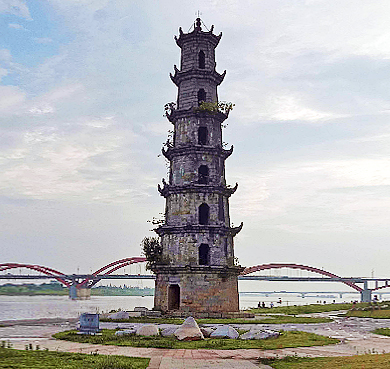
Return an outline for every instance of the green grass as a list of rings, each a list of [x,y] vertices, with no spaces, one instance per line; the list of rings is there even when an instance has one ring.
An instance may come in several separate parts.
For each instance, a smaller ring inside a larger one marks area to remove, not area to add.
[[[268,365],[276,369],[354,369],[371,369],[390,368],[390,354],[367,354],[365,355],[358,355],[347,357],[319,358],[309,358],[287,357],[283,359],[261,359],[260,362]]]
[[[232,318],[220,319],[216,318],[212,318],[196,319],[197,323],[201,325],[202,324],[285,324],[290,323],[294,324],[317,323],[324,323],[331,322],[333,319],[325,318],[297,317],[289,316],[274,316],[270,315],[265,317],[264,319],[254,319]],[[162,318],[158,318],[132,317],[128,319],[113,320],[105,319],[100,319],[101,322],[135,323],[142,323],[165,324],[182,324],[184,320],[182,319]]]
[[[54,338],[78,342],[97,344],[139,347],[148,347],[176,349],[248,349],[252,348],[265,349],[275,349],[288,347],[312,346],[334,344],[340,341],[311,333],[292,331],[283,331],[278,338],[263,340],[246,340],[224,339],[207,339],[199,341],[179,341],[174,337],[170,337],[154,336],[150,337],[132,336],[115,336],[115,330],[102,330],[102,336],[96,336],[78,335],[76,331],[68,331],[55,334]]]
[[[363,311],[359,310],[352,310],[345,314],[345,316],[352,317],[372,318],[381,319],[389,319],[390,317],[390,310],[367,310]]]
[[[285,324],[289,323],[294,324],[305,324],[324,323],[331,322],[333,319],[325,318],[298,317],[288,316],[267,316],[262,319],[251,319],[253,320],[245,319],[197,319],[198,324]]]
[[[386,336],[390,336],[390,328],[379,328],[375,329],[372,333]]]
[[[59,369],[57,368],[66,369],[144,369],[148,367],[150,359],[146,358],[136,358],[117,356],[93,355],[44,351],[25,351],[10,349],[6,349],[0,348],[0,368],[14,369]]]
[[[275,307],[271,309],[269,308],[259,308],[251,309],[251,312],[257,314],[261,314],[278,313],[290,315],[305,314],[325,312],[335,311],[340,310],[348,310],[355,306],[358,307],[364,307],[368,306],[368,303],[358,303],[354,305],[351,303],[346,303],[344,304],[317,304],[303,305],[291,306]]]

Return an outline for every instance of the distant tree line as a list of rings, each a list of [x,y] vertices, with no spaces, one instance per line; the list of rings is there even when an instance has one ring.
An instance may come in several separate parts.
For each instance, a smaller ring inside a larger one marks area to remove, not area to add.
[[[0,295],[61,295],[66,295],[69,293],[67,288],[62,285],[61,283],[57,282],[51,282],[49,283],[43,283],[38,285],[36,284],[14,284],[8,283],[0,286]]]
[[[0,286],[0,295],[15,295],[13,296],[22,295],[28,296],[37,295],[68,295],[68,288],[58,282],[54,281],[49,283],[35,284],[14,284],[8,283]],[[103,286],[93,287],[91,291],[91,295],[102,296],[150,296],[154,295],[154,288],[144,287],[145,288],[126,286],[127,285],[119,286],[110,286]]]

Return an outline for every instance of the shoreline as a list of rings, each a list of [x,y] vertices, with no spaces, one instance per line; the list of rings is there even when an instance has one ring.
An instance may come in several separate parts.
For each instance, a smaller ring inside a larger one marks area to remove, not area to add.
[[[22,319],[8,320],[0,321],[0,327],[8,327],[18,325],[27,325],[25,326],[34,325],[59,324],[68,323],[77,323],[79,318],[39,318],[35,319]]]

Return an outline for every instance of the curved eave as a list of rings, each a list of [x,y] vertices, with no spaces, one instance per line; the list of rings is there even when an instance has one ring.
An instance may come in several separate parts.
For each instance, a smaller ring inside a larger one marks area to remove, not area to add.
[[[198,111],[194,110],[198,107],[192,107],[188,109],[177,109],[172,111],[171,114],[167,114],[167,118],[170,122],[174,124],[178,119],[187,118],[193,118],[191,117],[198,118],[212,117],[214,118],[220,123],[222,123],[227,119],[229,114],[227,114],[220,112],[214,113],[203,111]]]
[[[185,71],[179,71],[176,66],[174,66],[175,72],[173,76],[170,72],[170,78],[175,85],[178,86],[184,81],[189,80],[194,78],[198,78],[204,80],[210,80],[218,86],[222,83],[226,75],[226,70],[221,74],[220,74],[214,70],[210,71],[211,70],[198,69],[198,68]]]
[[[225,159],[227,159],[233,152],[234,147],[235,146],[231,145],[231,148],[228,150],[223,149],[223,154]]]
[[[172,234],[195,233],[215,233],[223,235],[230,235],[234,237],[242,228],[243,223],[241,223],[240,227],[233,228],[224,226],[214,225],[193,225],[177,226],[173,226],[163,225],[153,230],[160,236],[167,234]],[[241,228],[238,230],[236,229]]]
[[[195,29],[195,30],[187,34],[183,33],[181,26],[179,29],[179,37],[175,36],[174,37],[175,40],[177,45],[181,48],[185,42],[190,42],[196,40],[200,38],[206,38],[214,47],[215,49],[219,43],[222,36],[222,32],[218,35],[213,34],[213,29],[212,29],[208,32],[204,32],[200,30]]]
[[[166,149],[163,147],[161,150],[163,156],[169,160],[171,160],[171,156],[170,152],[171,148],[169,147]]]
[[[230,228],[230,233],[233,237],[235,236],[242,230],[243,226],[243,222],[241,222],[240,226],[236,227]]]
[[[215,147],[200,145],[193,145],[189,146],[183,146],[175,148],[173,147],[169,147],[166,149],[162,148],[162,153],[168,160],[172,160],[173,157],[178,156],[182,156],[192,154],[207,154],[211,155],[220,156],[225,160],[232,154],[233,150],[233,146],[228,150],[223,149],[220,147]]]
[[[161,195],[166,198],[172,194],[195,193],[215,193],[223,195],[229,197],[236,192],[238,186],[237,182],[234,187],[223,186],[207,185],[199,184],[195,183],[191,183],[187,185],[177,186],[172,186],[165,183],[162,188],[159,184],[158,186],[158,190]]]
[[[240,266],[214,265],[192,265],[162,264],[158,264],[156,263],[151,266],[152,271],[157,274],[176,274],[181,273],[186,274],[188,273],[193,275],[194,274],[219,273],[225,276],[230,276],[228,275],[236,276],[242,273],[245,268]]]

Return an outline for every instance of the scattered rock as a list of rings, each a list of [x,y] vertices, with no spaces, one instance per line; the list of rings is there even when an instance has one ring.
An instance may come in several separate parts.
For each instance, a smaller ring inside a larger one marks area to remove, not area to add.
[[[269,336],[269,338],[276,338],[280,336],[280,332],[279,331],[275,331],[266,329],[263,331],[266,332]]]
[[[170,336],[173,336],[175,332],[178,328],[176,327],[169,327],[165,329],[161,332],[161,335],[164,337]]]
[[[209,327],[207,328],[200,328],[201,331],[204,337],[206,338],[210,337],[211,333],[215,332],[214,331],[214,329]]]
[[[219,326],[215,331],[211,333],[210,337],[213,338],[225,338],[236,339],[239,337],[239,333],[232,327],[228,325],[222,325],[224,326]]]
[[[159,335],[159,331],[157,326],[153,324],[145,324],[138,328],[136,332],[136,335],[145,336],[152,336]]]
[[[129,319],[129,313],[128,313],[124,311],[120,311],[115,313],[109,314],[107,318],[110,319],[114,320],[125,319]]]
[[[130,311],[129,313],[128,311],[129,317],[140,317],[142,312],[140,311]]]
[[[252,339],[260,339],[277,338],[280,334],[280,333],[276,331],[267,330],[263,330],[261,331],[250,331],[243,334],[238,338],[245,340]]]
[[[193,317],[188,317],[183,323],[175,332],[174,334],[178,340],[190,341],[195,340],[201,340],[205,339],[198,325]]]
[[[116,337],[117,336],[133,335],[137,332],[136,331],[135,329],[125,329],[127,330],[122,330],[115,332]]]
[[[148,308],[146,307],[135,307],[134,310],[135,312],[148,311]]]

